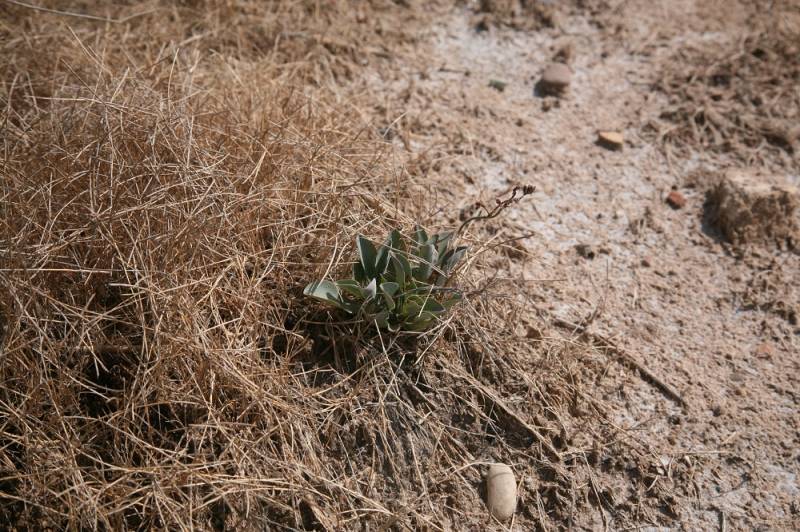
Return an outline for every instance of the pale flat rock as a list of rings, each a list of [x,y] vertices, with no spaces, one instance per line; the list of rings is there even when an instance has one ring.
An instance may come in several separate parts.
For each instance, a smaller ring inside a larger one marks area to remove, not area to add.
[[[600,131],[598,134],[598,143],[607,148],[613,150],[621,150],[624,145],[624,137],[622,133],[615,131]]]

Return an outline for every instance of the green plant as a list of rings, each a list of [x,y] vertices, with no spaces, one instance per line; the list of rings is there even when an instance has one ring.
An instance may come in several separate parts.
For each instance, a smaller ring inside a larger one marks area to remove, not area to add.
[[[379,327],[391,330],[422,331],[427,329],[462,298],[461,292],[446,285],[454,269],[467,250],[466,246],[452,247],[453,233],[448,232],[428,236],[424,229],[416,227],[412,240],[407,243],[398,230],[392,230],[384,244],[378,248],[364,236],[359,235],[356,241],[358,260],[353,267],[353,278],[334,282],[323,280],[312,282],[304,290],[305,295],[321,300],[369,322],[375,322]]]

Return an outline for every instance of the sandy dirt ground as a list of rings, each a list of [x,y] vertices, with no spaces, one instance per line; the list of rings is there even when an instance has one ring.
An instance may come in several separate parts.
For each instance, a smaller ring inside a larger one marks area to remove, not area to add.
[[[668,96],[654,88],[665,66],[677,49],[734,43],[748,30],[753,10],[739,5],[684,0],[672,2],[625,1],[591,7],[557,6],[554,27],[519,28],[469,5],[428,28],[413,49],[393,50],[389,60],[370,61],[362,72],[365,97],[418,182],[455,218],[477,200],[487,201],[519,184],[535,184],[537,193],[485,229],[496,242],[525,237],[506,245],[490,263],[498,280],[517,279],[503,288],[529,300],[534,331],[520,334],[524,341],[541,337],[580,337],[611,348],[577,357],[584,380],[574,416],[559,419],[572,478],[589,486],[586,504],[572,504],[568,514],[559,514],[541,484],[530,492],[536,494],[511,528],[617,529],[774,530],[800,527],[798,381],[800,336],[797,321],[800,262],[796,254],[765,245],[732,249],[707,221],[703,204],[712,181],[729,169],[758,168],[785,182],[800,185],[800,173],[791,160],[772,159],[748,165],[734,154],[710,152],[699,146],[675,153],[647,129],[669,103]],[[567,60],[574,73],[569,89],[559,97],[538,95],[535,86],[544,68],[555,59]],[[625,140],[622,150],[610,150],[596,143],[599,130],[621,131]],[[673,188],[686,198],[686,205],[676,210],[664,201]],[[590,442],[588,427],[599,427],[607,440]],[[489,85],[491,79],[506,83],[503,91]],[[544,482],[532,473],[520,482]]]

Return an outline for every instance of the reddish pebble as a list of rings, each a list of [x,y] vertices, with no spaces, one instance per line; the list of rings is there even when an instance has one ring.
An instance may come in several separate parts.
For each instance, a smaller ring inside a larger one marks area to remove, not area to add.
[[[678,191],[672,190],[668,195],[666,199],[667,204],[674,209],[679,209],[685,206],[687,201],[685,197]]]

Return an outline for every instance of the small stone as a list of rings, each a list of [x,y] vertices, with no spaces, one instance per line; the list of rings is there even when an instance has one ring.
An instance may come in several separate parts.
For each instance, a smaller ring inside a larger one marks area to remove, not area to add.
[[[672,190],[667,196],[666,201],[667,204],[674,209],[679,209],[683,208],[686,204],[686,200],[685,196],[676,190]]]
[[[624,145],[624,137],[621,133],[614,131],[600,131],[598,134],[598,144],[610,150],[621,150]]]
[[[562,92],[568,87],[571,82],[572,72],[568,65],[557,62],[549,65],[543,72],[540,82],[540,86],[544,93],[558,94]]]
[[[517,503],[517,492],[516,481],[512,470],[507,464],[491,464],[486,477],[487,503],[488,508],[491,514],[500,521],[504,521],[510,518],[515,512]]]

